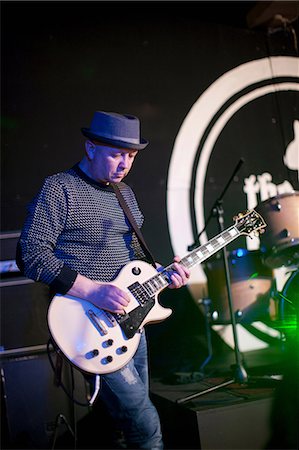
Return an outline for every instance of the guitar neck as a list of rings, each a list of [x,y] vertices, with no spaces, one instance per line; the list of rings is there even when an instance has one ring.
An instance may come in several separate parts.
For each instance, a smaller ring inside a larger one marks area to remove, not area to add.
[[[180,264],[189,269],[201,263],[234,240],[241,234],[236,226],[234,225],[213,238],[207,243],[194,249],[193,251],[181,259]],[[156,275],[142,284],[151,296],[160,291],[172,283],[169,274],[173,269],[173,264],[171,264]]]
[[[220,250],[234,240],[241,234],[237,228],[237,227],[233,225],[229,228],[213,238],[205,244],[197,248],[180,260],[180,264],[184,266],[189,269],[201,263]]]

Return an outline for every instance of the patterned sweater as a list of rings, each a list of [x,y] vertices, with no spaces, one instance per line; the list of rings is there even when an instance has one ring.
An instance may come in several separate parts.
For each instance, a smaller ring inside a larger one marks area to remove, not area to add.
[[[127,220],[123,211],[111,186],[105,186],[90,179],[76,164],[73,168],[46,178],[41,190],[29,205],[27,217],[19,240],[17,254],[17,262],[20,269],[28,278],[48,284],[53,291],[64,294],[70,289],[78,273],[95,280],[108,282],[113,280],[124,265],[132,259],[146,259],[136,236]],[[139,227],[143,224],[143,216],[140,210],[133,192],[129,186],[122,182],[118,185]]]

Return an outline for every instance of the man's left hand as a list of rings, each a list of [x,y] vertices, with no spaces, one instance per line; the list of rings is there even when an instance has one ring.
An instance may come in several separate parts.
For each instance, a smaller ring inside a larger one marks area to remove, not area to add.
[[[180,264],[180,258],[176,255],[173,260],[173,262],[172,266],[174,270],[171,274],[170,278],[172,282],[169,286],[170,289],[176,289],[180,288],[188,283],[188,279],[190,278],[190,272],[187,268]]]

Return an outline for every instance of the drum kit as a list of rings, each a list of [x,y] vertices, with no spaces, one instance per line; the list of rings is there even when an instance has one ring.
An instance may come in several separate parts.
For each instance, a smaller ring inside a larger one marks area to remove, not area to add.
[[[246,324],[256,321],[270,322],[274,328],[279,328],[284,331],[294,331],[298,322],[299,306],[299,191],[294,191],[270,198],[258,205],[255,209],[264,219],[267,225],[266,232],[260,237],[261,241],[260,250],[237,249],[229,253],[228,260],[234,313],[237,323]],[[230,316],[222,257],[218,254],[207,261],[204,267],[207,276],[207,280],[209,296],[212,302],[212,312],[211,316],[214,323],[229,324]],[[275,270],[285,268],[286,280],[282,289],[278,290],[275,275]]]
[[[178,400],[177,403],[182,403],[190,400],[233,383],[248,384],[249,378],[242,360],[238,340],[237,324],[243,325],[271,321],[281,334],[281,341],[285,341],[289,336],[296,334],[299,310],[299,191],[292,192],[278,195],[267,200],[258,205],[255,209],[263,218],[267,224],[266,231],[260,237],[261,241],[260,250],[250,251],[243,249],[235,250],[229,254],[225,249],[207,260],[203,267],[206,273],[209,298],[202,299],[198,302],[204,309],[209,354],[200,367],[200,374],[212,357],[211,325],[218,324],[222,326],[229,325],[232,330],[235,359],[235,364],[232,365],[233,375],[231,379]],[[204,230],[212,216],[217,217],[219,228],[222,232],[223,222],[222,198],[243,162],[241,158],[222,193],[213,206],[206,222]],[[277,289],[275,269],[285,268],[288,273],[288,278],[282,290]],[[196,241],[188,249],[194,248],[203,230],[198,235]]]

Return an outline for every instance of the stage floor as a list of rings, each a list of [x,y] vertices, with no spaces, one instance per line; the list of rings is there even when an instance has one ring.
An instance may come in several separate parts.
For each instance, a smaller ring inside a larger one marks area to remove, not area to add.
[[[203,381],[177,385],[166,385],[157,381],[152,381],[152,397],[160,415],[164,438],[165,448],[172,449],[217,449],[221,450],[228,449],[265,449],[271,433],[270,418],[277,380],[268,380],[261,385],[252,381],[248,384],[242,385],[233,383],[210,392],[209,390],[219,386],[228,380],[223,378],[208,378]]]
[[[225,450],[238,449],[252,450],[271,449],[267,446],[272,432],[270,419],[277,390],[282,383],[283,354],[279,348],[270,348],[260,351],[248,352],[241,357],[248,376],[248,382],[239,383],[234,376],[235,362],[234,352],[226,352],[213,356],[202,372],[192,372],[163,370],[164,373],[152,372],[150,382],[151,396],[160,416],[164,439],[165,449],[186,449]],[[82,418],[82,407],[76,407],[72,413],[72,405],[64,404],[67,399],[62,391],[53,386],[52,374],[49,370],[45,354],[43,358],[29,359],[9,363],[8,368],[15,371],[24,373],[27,366],[29,371],[28,381],[33,370],[41,369],[42,373],[51,374],[50,380],[44,376],[45,389],[60,395],[58,403],[59,408],[70,409],[68,417],[69,423],[75,430],[73,420],[76,416],[77,449],[107,449],[124,448],[121,440],[115,441],[115,425],[108,416],[105,408],[99,400]],[[13,436],[14,440],[2,448],[13,449],[52,448],[52,435],[48,426],[45,435],[42,431],[51,419],[55,420],[56,408],[53,407],[48,416],[41,412],[39,417],[34,409],[39,410],[41,405],[38,400],[31,399],[35,390],[33,386],[27,396],[32,400],[26,402],[23,413],[19,415],[24,423],[25,417],[33,422],[32,430],[40,429],[40,439],[46,444],[42,447],[29,445],[36,437],[36,430],[28,436]],[[74,449],[74,438],[63,423],[59,428],[54,449]],[[202,391],[204,395],[196,395]],[[218,388],[222,383],[226,385]],[[291,411],[290,416],[294,416]]]
[[[270,419],[276,390],[282,379],[282,359],[281,348],[267,349],[246,353],[242,358],[241,368],[245,370],[246,380],[238,375],[240,371],[236,370],[236,359],[233,351],[211,359],[205,367],[205,373],[197,372],[178,372],[158,377],[153,377],[151,381],[151,391],[153,400],[160,414],[166,449],[180,449],[187,448],[223,450],[228,449],[262,449],[266,448],[272,434]]]

